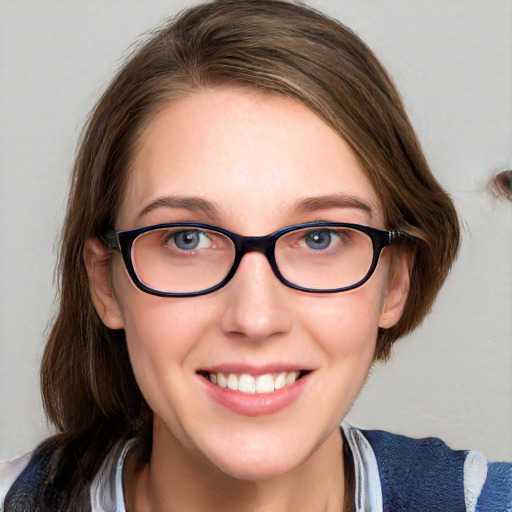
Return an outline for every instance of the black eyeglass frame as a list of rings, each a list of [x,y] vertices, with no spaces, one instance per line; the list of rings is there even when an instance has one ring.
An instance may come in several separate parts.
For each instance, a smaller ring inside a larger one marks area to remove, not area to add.
[[[348,223],[322,222],[313,222],[294,225],[283,228],[265,236],[243,236],[220,227],[202,223],[188,222],[158,224],[125,231],[108,230],[100,239],[108,249],[120,251],[125,265],[132,282],[142,291],[154,295],[164,297],[183,297],[204,295],[215,291],[226,285],[235,274],[244,255],[249,252],[260,252],[265,256],[270,265],[275,276],[285,285],[294,289],[310,293],[339,293],[360,287],[372,276],[377,266],[381,252],[387,246],[395,242],[416,240],[414,236],[401,230],[387,231],[363,225]],[[202,290],[191,292],[164,292],[148,286],[139,279],[133,265],[131,254],[133,243],[137,237],[147,232],[161,229],[185,227],[209,230],[223,234],[233,242],[235,249],[235,257],[231,268],[223,280],[215,285]],[[275,257],[275,247],[278,240],[284,235],[294,231],[310,228],[329,228],[347,228],[362,232],[371,239],[373,248],[373,258],[367,274],[359,281],[346,287],[327,289],[317,289],[300,286],[286,279],[280,272]]]

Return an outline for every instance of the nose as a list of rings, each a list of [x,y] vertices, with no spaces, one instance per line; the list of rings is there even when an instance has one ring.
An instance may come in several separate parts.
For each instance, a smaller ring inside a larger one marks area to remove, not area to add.
[[[281,283],[274,274],[265,256],[258,252],[249,252],[244,255],[234,277],[226,286],[223,291],[227,297],[227,304],[223,313],[222,326],[224,332],[241,336],[249,340],[260,341],[287,332],[291,329],[292,322],[291,305],[289,301],[291,290]]]

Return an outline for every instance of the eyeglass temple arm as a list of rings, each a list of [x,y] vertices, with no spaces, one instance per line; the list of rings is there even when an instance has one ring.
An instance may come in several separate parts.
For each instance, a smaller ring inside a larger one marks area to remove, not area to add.
[[[112,229],[105,232],[98,237],[103,244],[109,249],[114,250],[120,250],[120,247],[118,237],[116,231]]]
[[[417,240],[419,239],[415,236],[410,234],[404,231],[399,230],[389,231],[389,243],[404,241],[405,242],[412,242]]]

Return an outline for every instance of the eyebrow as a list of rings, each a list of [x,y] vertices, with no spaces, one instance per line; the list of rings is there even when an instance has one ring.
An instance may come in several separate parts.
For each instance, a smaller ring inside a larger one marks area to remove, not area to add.
[[[333,208],[347,208],[360,210],[368,214],[371,218],[374,210],[366,203],[354,196],[343,194],[331,194],[333,195],[328,195],[304,198],[297,201],[294,206],[297,210],[312,211],[323,210]]]
[[[306,211],[311,212],[333,208],[355,209],[363,211],[372,217],[373,211],[371,207],[360,199],[356,197],[344,194],[333,194],[329,195],[317,196],[299,199],[293,205],[292,210]],[[185,209],[191,211],[203,213],[213,217],[218,217],[218,210],[213,203],[205,199],[194,196],[163,196],[153,201],[143,208],[136,218],[140,220],[145,215],[158,208],[166,208]]]
[[[217,209],[212,202],[206,200],[198,197],[188,196],[165,196],[158,198],[143,208],[136,218],[140,219],[145,215],[158,208],[167,208],[184,209],[196,212],[204,213],[213,216],[217,216]]]

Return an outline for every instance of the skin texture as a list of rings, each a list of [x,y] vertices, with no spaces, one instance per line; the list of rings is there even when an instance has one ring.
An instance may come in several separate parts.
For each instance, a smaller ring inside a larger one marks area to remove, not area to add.
[[[106,250],[97,239],[89,240],[85,256],[95,305],[106,326],[124,330],[137,382],[155,415],[153,449],[149,466],[127,470],[127,505],[136,510],[272,510],[341,510],[343,501],[343,467],[339,426],[364,384],[374,354],[377,328],[394,326],[402,312],[409,284],[407,259],[385,249],[375,273],[363,287],[340,294],[310,294],[288,288],[278,281],[263,255],[251,252],[244,257],[235,277],[223,288],[211,294],[190,298],[161,298],[141,292],[131,283],[119,254],[114,254],[110,267]],[[376,193],[368,183],[352,150],[331,127],[295,100],[230,88],[195,92],[169,104],[154,116],[140,138],[116,229],[130,229],[163,222],[194,221],[218,225],[243,235],[265,235],[288,225],[318,220],[359,223],[385,229]],[[206,390],[209,385],[197,372],[203,368],[247,367],[260,373],[269,366],[312,370],[296,399],[275,413],[252,416],[238,414],[211,399]],[[207,210],[193,202],[155,207],[154,201],[169,196],[174,198],[195,197],[209,202]]]

